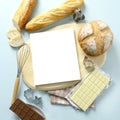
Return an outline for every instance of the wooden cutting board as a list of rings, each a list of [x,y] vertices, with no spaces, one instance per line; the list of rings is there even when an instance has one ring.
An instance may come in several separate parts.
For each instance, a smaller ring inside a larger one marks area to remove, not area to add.
[[[83,25],[83,23],[75,24],[77,23],[68,23],[70,24],[66,24],[54,27],[54,28],[48,30],[48,31],[57,29],[72,28],[75,30],[76,44],[77,48],[78,58],[80,70],[81,78],[82,78],[88,74],[88,73],[84,67],[83,62],[84,57],[87,56],[91,58],[96,64],[97,65],[100,67],[102,67],[105,62],[106,58],[106,53],[100,56],[94,57],[89,56],[84,53],[78,42],[78,34],[79,30]],[[72,86],[79,82],[79,81],[70,82],[62,83],[57,84],[59,83],[49,85],[35,86],[34,85],[33,69],[32,68],[32,60],[31,53],[25,64],[23,68],[22,73],[23,79],[26,84],[27,85],[29,85],[27,86],[33,89],[44,90],[46,91],[51,90],[53,90],[60,89]],[[29,45],[29,40],[27,42]],[[56,35],[55,37],[57,37]]]

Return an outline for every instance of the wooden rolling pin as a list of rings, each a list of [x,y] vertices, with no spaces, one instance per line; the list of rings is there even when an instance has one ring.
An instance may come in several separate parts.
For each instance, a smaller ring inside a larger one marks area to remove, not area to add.
[[[57,21],[63,18],[72,13],[77,9],[83,6],[84,4],[84,0],[68,0],[64,2],[58,6],[39,15],[34,18],[29,22],[26,24],[25,29],[30,32],[31,30],[31,32],[39,29],[44,27]]]

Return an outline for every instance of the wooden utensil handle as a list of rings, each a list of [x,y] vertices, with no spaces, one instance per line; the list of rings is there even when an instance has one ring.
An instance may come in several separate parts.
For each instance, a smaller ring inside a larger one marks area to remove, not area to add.
[[[11,105],[15,102],[17,95],[19,86],[20,80],[20,78],[18,76],[15,81],[13,93],[12,98]]]

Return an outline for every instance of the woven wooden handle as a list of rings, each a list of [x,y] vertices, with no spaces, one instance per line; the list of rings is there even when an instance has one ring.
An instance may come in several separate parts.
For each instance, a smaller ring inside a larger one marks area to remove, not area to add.
[[[19,86],[20,80],[20,78],[18,76],[15,81],[13,93],[12,98],[11,105],[15,102],[17,95]]]

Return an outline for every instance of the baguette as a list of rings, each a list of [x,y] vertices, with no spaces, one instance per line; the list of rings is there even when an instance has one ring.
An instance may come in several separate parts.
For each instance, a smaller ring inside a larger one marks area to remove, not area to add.
[[[13,22],[16,28],[20,31],[21,31],[21,30],[25,25],[33,10],[36,4],[37,0],[22,0],[22,2],[20,4],[13,17]]]
[[[68,0],[64,2],[58,6],[43,13],[39,15],[34,18],[29,22],[26,24],[25,29],[30,32],[30,31],[34,31],[44,27],[57,21],[63,18],[72,13],[78,8],[82,7],[84,3],[84,0]]]

